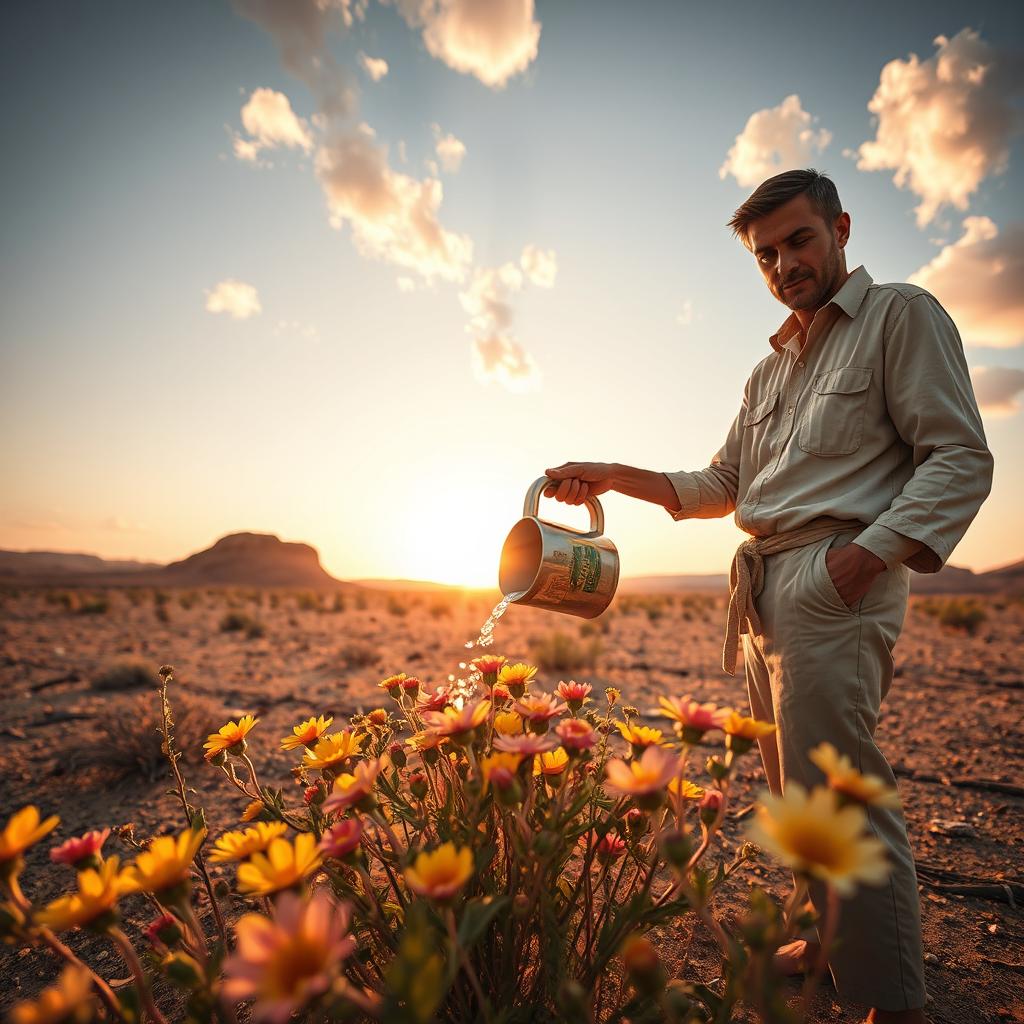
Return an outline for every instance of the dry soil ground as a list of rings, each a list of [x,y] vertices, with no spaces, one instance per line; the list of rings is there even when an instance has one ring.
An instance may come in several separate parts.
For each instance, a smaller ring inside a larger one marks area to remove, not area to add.
[[[483,622],[498,594],[347,594],[340,610],[333,598],[289,592],[111,590],[91,594],[23,588],[0,595],[0,821],[29,801],[61,817],[60,838],[92,828],[132,822],[140,839],[180,826],[180,814],[144,741],[155,721],[155,689],[99,689],[104,669],[122,659],[177,667],[176,701],[193,704],[190,715],[181,714],[180,733],[197,752],[204,736],[228,718],[250,711],[262,718],[251,743],[268,781],[291,785],[278,738],[309,713],[342,715],[381,704],[375,683],[385,675],[404,670],[431,683],[441,683],[472,655],[463,646]],[[878,738],[898,773],[920,874],[931,1019],[938,1024],[967,1024],[1024,1019],[1024,924],[1019,907],[1024,861],[1021,785],[1024,603],[988,598],[975,636],[937,622],[936,605],[914,600],[897,653],[898,675],[882,716]],[[719,668],[723,599],[680,595],[670,598],[620,597],[606,615],[594,623],[513,606],[499,624],[493,651],[521,661],[557,657],[552,634],[560,632],[593,660],[593,666],[549,668],[540,675],[546,689],[569,677],[621,688],[627,701],[648,710],[661,692],[745,706],[742,678],[725,676]],[[54,978],[57,965],[47,953],[0,951],[0,1010]],[[214,830],[233,826],[241,808],[219,774],[200,763],[186,766]],[[28,857],[25,889],[40,901],[58,895],[58,870],[47,863],[45,842]],[[827,986],[816,1001],[815,1019],[845,1023],[860,1020],[859,1007],[840,1007]],[[126,973],[117,958],[95,939],[71,937],[110,978]],[[763,782],[753,753],[741,773],[737,812],[748,806]],[[786,872],[765,860],[748,875],[782,898],[787,888]],[[712,979],[717,964],[698,933],[694,969]],[[224,632],[221,622],[228,613],[249,616],[259,627]],[[742,821],[730,820],[724,837],[730,845],[742,838]],[[129,765],[117,779],[103,766],[126,755]],[[960,829],[932,825],[936,820],[963,823]]]

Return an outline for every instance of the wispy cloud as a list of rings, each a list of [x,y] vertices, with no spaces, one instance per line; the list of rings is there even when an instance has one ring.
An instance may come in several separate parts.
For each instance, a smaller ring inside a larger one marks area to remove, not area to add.
[[[225,279],[216,284],[214,288],[206,291],[205,309],[213,314],[225,313],[235,319],[247,319],[262,312],[262,307],[257,290],[253,285],[234,279]]]
[[[523,248],[520,260],[521,267],[530,281],[535,285],[546,288],[550,288],[554,286],[558,268],[555,250],[543,250],[533,244],[529,244]]]
[[[388,74],[389,68],[388,62],[384,59],[371,57],[361,51],[358,55],[358,60],[360,65],[369,78],[374,82],[378,82]]]
[[[542,24],[534,18],[534,0],[392,0],[411,28],[420,29],[427,52],[453,69],[474,76],[489,87],[502,88],[511,77],[526,69],[537,56]]]
[[[257,88],[241,110],[241,119],[248,138],[236,134],[234,140],[234,153],[240,160],[255,161],[261,151],[278,147],[298,148],[308,153],[312,149],[314,142],[308,123],[296,115],[287,96],[270,88]]]
[[[1011,224],[1002,234],[990,218],[977,216],[964,218],[963,234],[957,241],[947,245],[927,264],[910,276],[907,280],[932,292],[950,314],[967,344],[1006,348],[1024,344],[1024,223]]]
[[[450,174],[458,171],[466,154],[466,145],[451,133],[442,134],[440,126],[436,123],[431,126],[435,137],[435,151],[440,161],[441,167]]]
[[[1009,416],[1021,411],[1021,397],[1024,392],[1024,370],[997,366],[979,367],[972,370],[971,374],[977,400],[982,411],[998,416]]]
[[[966,27],[951,39],[940,35],[934,41],[938,51],[923,62],[913,53],[905,60],[892,60],[883,68],[878,86],[867,107],[877,119],[876,139],[864,142],[856,152],[858,170],[895,170],[894,181],[899,188],[908,187],[922,199],[915,211],[919,228],[930,223],[944,203],[965,211],[972,195],[987,176],[1004,173],[1008,164],[1009,140],[1021,122],[1010,101],[1024,89],[1024,77],[1019,60],[992,47],[973,30]]]
[[[719,177],[723,179],[731,174],[740,186],[748,187],[760,184],[764,179],[785,170],[806,165],[831,142],[832,136],[828,130],[814,127],[816,118],[802,108],[800,97],[793,93],[776,107],[763,109],[751,114],[743,130],[736,138],[719,170]]]

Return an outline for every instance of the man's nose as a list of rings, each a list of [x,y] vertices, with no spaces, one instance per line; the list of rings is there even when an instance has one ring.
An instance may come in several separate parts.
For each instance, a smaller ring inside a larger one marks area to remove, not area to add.
[[[796,254],[793,252],[786,253],[780,252],[777,261],[777,271],[779,276],[780,284],[784,285],[796,276],[799,262]]]

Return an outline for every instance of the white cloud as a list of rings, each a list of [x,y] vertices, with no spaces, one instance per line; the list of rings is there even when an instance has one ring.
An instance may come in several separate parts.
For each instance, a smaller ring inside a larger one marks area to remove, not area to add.
[[[542,250],[533,244],[529,244],[524,247],[521,256],[520,263],[523,270],[532,283],[541,287],[549,288],[553,287],[557,273],[557,258],[554,250]]]
[[[457,71],[474,75],[486,85],[500,89],[514,75],[524,70],[537,56],[541,25],[534,17],[534,0],[393,0],[410,27],[422,29],[424,43],[429,53]]]
[[[477,268],[467,289],[460,294],[460,301],[471,319],[467,329],[473,336],[472,348],[474,373],[481,382],[496,382],[512,391],[519,392],[538,390],[542,377],[537,365],[512,334],[513,312],[510,296],[521,290],[524,281],[523,272],[514,264],[510,262],[497,268]]]
[[[454,173],[459,170],[466,153],[466,145],[451,133],[442,136],[440,126],[435,123],[432,127],[435,135],[435,150],[440,161],[441,166],[446,172]]]
[[[779,106],[760,110],[750,116],[742,132],[736,139],[719,171],[719,177],[723,179],[729,174],[733,175],[739,185],[746,187],[758,185],[765,179],[783,171],[808,165],[815,154],[825,149],[831,141],[832,135],[827,129],[814,129],[813,124],[817,119],[803,109],[798,95],[794,94],[785,98]]]
[[[1007,168],[1010,138],[1020,122],[1009,100],[1021,91],[1024,78],[1011,55],[998,52],[967,27],[951,39],[939,35],[934,41],[938,52],[922,62],[914,53],[905,60],[892,60],[882,69],[879,84],[867,107],[877,119],[876,139],[862,143],[858,150],[858,170],[893,170],[897,187],[908,187],[922,199],[915,211],[919,228],[928,225],[944,203],[966,211],[971,196],[986,176],[1003,173]]]
[[[389,68],[388,62],[384,59],[371,57],[361,51],[358,55],[358,60],[365,73],[375,82],[379,82],[384,77],[388,74]]]
[[[364,125],[356,133],[331,140],[317,152],[316,169],[327,198],[332,226],[339,228],[348,223],[357,246],[363,254],[415,271],[428,280],[436,276],[455,281],[462,281],[472,261],[472,243],[469,237],[445,230],[436,217],[443,197],[442,183],[434,178],[418,180],[389,167],[386,148],[375,140],[371,129]]]
[[[1007,416],[1012,415],[1021,410],[1021,396],[1024,391],[1024,370],[997,366],[973,368],[971,375],[978,404],[983,411],[996,416]]]
[[[1002,234],[993,221],[986,217],[966,217],[963,223],[963,235],[955,242],[946,246],[934,259],[909,277],[909,281],[932,292],[953,318],[965,343],[1004,348],[1024,344],[1024,223],[1011,224]]]
[[[213,289],[206,292],[205,310],[212,313],[226,313],[235,319],[246,319],[261,312],[262,308],[257,290],[253,285],[233,279],[225,279],[217,284]]]
[[[240,159],[254,162],[262,150],[280,147],[298,148],[308,153],[313,148],[313,137],[307,122],[295,114],[286,95],[268,88],[257,88],[241,111],[242,124],[249,137],[236,136],[234,140],[235,155]]]

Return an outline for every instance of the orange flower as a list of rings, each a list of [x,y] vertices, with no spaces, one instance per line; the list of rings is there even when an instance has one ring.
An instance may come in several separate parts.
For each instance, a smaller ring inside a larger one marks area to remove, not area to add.
[[[775,732],[777,728],[775,724],[758,720],[752,717],[745,717],[734,711],[730,711],[724,722],[722,727],[728,738],[727,745],[738,754],[745,753],[757,739],[770,735]]]
[[[656,806],[664,789],[670,780],[679,774],[680,759],[660,747],[650,745],[639,759],[635,758],[627,762],[617,758],[609,760],[606,766],[606,788],[621,795],[634,797],[645,804],[650,803]]]
[[[402,672],[388,677],[380,681],[377,685],[382,689],[386,690],[395,698],[402,688],[404,681],[409,678],[406,673]]]
[[[342,811],[352,806],[371,800],[377,777],[384,765],[379,758],[371,761],[361,762],[355,766],[353,774],[345,773],[340,775],[335,779],[333,789],[324,802],[323,807],[326,812]]]
[[[312,717],[299,725],[293,728],[293,735],[284,738],[281,742],[282,748],[288,750],[295,749],[301,746],[312,748],[327,731],[333,722],[333,717],[320,716],[316,718]]]
[[[561,776],[569,762],[568,753],[561,747],[557,747],[552,751],[543,753],[535,757],[534,762],[533,775],[541,774],[551,777]]]
[[[204,745],[204,756],[208,761],[222,752],[239,755],[244,753],[246,745],[246,736],[260,720],[251,715],[245,715],[236,722],[229,722],[220,728],[218,732],[210,735]]]
[[[422,713],[422,718],[432,731],[442,736],[450,737],[454,742],[464,738],[486,720],[491,710],[491,703],[487,700],[482,700],[475,703],[467,703],[461,708],[449,706],[440,711]]]
[[[483,655],[471,660],[470,665],[472,668],[484,675],[491,674],[497,674],[508,661],[507,657],[500,655]]]
[[[863,775],[854,769],[851,760],[844,755],[840,755],[834,746],[826,742],[821,744],[810,752],[809,757],[825,775],[830,788],[838,794],[842,801],[900,809],[901,803],[897,790],[886,783],[881,777],[874,775]]]
[[[24,851],[50,832],[59,824],[59,817],[53,816],[41,821],[38,809],[33,805],[28,805],[14,814],[0,833],[0,864],[19,860]]]
[[[634,749],[644,749],[650,746],[659,746],[664,745],[664,739],[662,731],[648,727],[616,722],[617,726],[621,734]]]
[[[363,737],[355,735],[351,730],[345,730],[340,733],[323,736],[312,750],[306,750],[304,757],[303,767],[312,770],[337,769],[359,754],[362,748]]]

